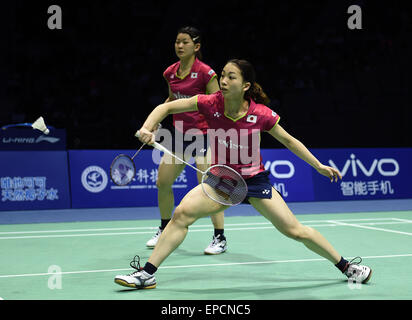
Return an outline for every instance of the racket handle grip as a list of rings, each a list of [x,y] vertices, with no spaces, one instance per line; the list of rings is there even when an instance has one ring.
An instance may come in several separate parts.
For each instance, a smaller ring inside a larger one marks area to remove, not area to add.
[[[162,127],[161,123],[159,123],[157,128],[154,132],[155,135]],[[139,138],[140,136],[140,131],[138,130],[135,135],[135,137]]]
[[[163,152],[170,154],[171,152],[160,144],[156,142],[154,142],[152,146],[153,147]],[[140,131],[137,131],[135,135],[135,136],[139,138],[140,136]]]

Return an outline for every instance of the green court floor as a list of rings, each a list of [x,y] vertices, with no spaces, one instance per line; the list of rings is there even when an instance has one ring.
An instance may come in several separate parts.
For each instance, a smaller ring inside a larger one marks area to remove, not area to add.
[[[198,220],[191,228],[183,244],[165,261],[156,274],[158,284],[155,290],[131,290],[113,283],[114,275],[132,272],[129,263],[135,254],[140,254],[143,265],[152,252],[144,244],[154,233],[158,224],[157,220],[74,222],[0,225],[0,298],[7,300],[84,300],[117,300],[240,300],[306,299],[379,299],[412,299],[412,211],[391,212],[377,212],[329,214],[296,215],[301,222],[320,231],[346,259],[361,255],[364,263],[374,269],[370,283],[363,285],[351,283],[329,262],[310,251],[301,244],[283,236],[261,216],[225,217],[225,231],[229,248],[226,253],[216,256],[203,255],[203,251],[212,238],[212,225],[209,218]]]

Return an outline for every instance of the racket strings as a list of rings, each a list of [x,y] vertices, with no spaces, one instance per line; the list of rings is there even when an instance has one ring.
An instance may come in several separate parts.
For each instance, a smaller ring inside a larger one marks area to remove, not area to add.
[[[135,167],[133,162],[128,156],[124,155],[120,155],[114,159],[112,164],[111,167],[110,174],[111,172],[111,177],[114,183],[121,186],[126,185],[131,182],[135,174]]]
[[[222,165],[216,165],[209,168],[205,173],[203,182],[207,184],[213,188],[213,192],[207,192],[205,188],[204,189],[205,192],[209,197],[218,202],[225,205],[235,205],[241,203],[245,198],[247,194],[247,187],[246,183],[242,177],[236,171],[229,167]]]

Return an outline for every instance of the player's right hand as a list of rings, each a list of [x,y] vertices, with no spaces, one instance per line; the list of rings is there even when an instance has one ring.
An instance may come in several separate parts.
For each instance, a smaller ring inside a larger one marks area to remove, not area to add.
[[[152,144],[155,142],[155,137],[153,133],[146,129],[146,128],[143,127],[137,131],[135,135],[137,137],[138,137],[141,142],[144,143],[151,145]]]

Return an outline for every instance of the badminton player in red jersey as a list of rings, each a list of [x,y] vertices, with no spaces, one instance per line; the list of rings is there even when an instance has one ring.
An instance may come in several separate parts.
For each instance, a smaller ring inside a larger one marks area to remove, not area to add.
[[[193,27],[184,27],[178,30],[175,45],[175,51],[179,61],[168,67],[163,74],[169,88],[169,95],[166,102],[184,98],[188,98],[200,94],[207,94],[219,91],[219,86],[215,72],[211,67],[201,61],[201,36],[199,30]],[[154,248],[162,232],[171,218],[175,203],[172,185],[184,168],[185,164],[177,161],[169,155],[165,154],[162,159],[158,169],[157,185],[158,189],[158,202],[161,219],[161,224],[154,236],[146,243],[147,247]],[[174,130],[172,136],[172,151],[178,154],[185,151],[186,147],[191,144],[191,141],[184,141],[183,136],[190,130],[203,137],[204,144],[201,148],[197,148],[191,155],[195,158],[196,165],[200,170],[205,171],[209,165],[207,159],[207,133],[208,125],[203,115],[197,111],[192,111],[173,115],[173,122]],[[214,233],[212,241],[204,251],[205,254],[221,254],[227,250],[227,244],[224,232],[224,212],[222,211],[211,217],[214,227]],[[176,135],[181,138],[175,139]],[[177,143],[181,143],[180,148]],[[197,177],[201,180],[201,175]]]
[[[254,70],[250,63],[244,60],[230,60],[224,67],[220,80],[221,91],[211,95],[199,95],[191,98],[159,105],[149,116],[140,131],[140,141],[152,144],[154,138],[152,133],[160,121],[169,114],[197,110],[204,115],[211,129],[223,128],[237,131],[238,135],[247,134],[242,140],[251,142],[261,132],[267,132],[291,151],[310,165],[321,174],[336,182],[342,176],[337,169],[324,165],[298,140],[285,131],[279,124],[279,116],[265,105],[268,101],[267,96],[256,82]],[[309,249],[331,262],[352,281],[359,283],[365,283],[370,279],[372,272],[369,267],[360,265],[360,261],[346,261],[336,250],[317,230],[301,224],[290,210],[278,192],[273,189],[261,160],[247,163],[230,163],[230,153],[217,154],[216,144],[212,164],[227,164],[243,176],[248,186],[247,200],[254,208],[274,225],[282,234],[303,244]],[[200,218],[222,211],[226,207],[208,198],[199,184],[187,194],[175,210],[172,220],[164,230],[155,249],[143,268],[130,264],[138,270],[128,275],[115,276],[115,282],[121,285],[139,289],[156,287],[156,280],[154,274],[163,261],[182,243],[188,231],[188,227]],[[247,144],[236,144],[238,150],[247,149]],[[223,135],[218,135],[217,140],[227,139],[222,130]],[[257,156],[260,160],[260,150],[256,147]],[[235,147],[226,141],[225,145]]]

